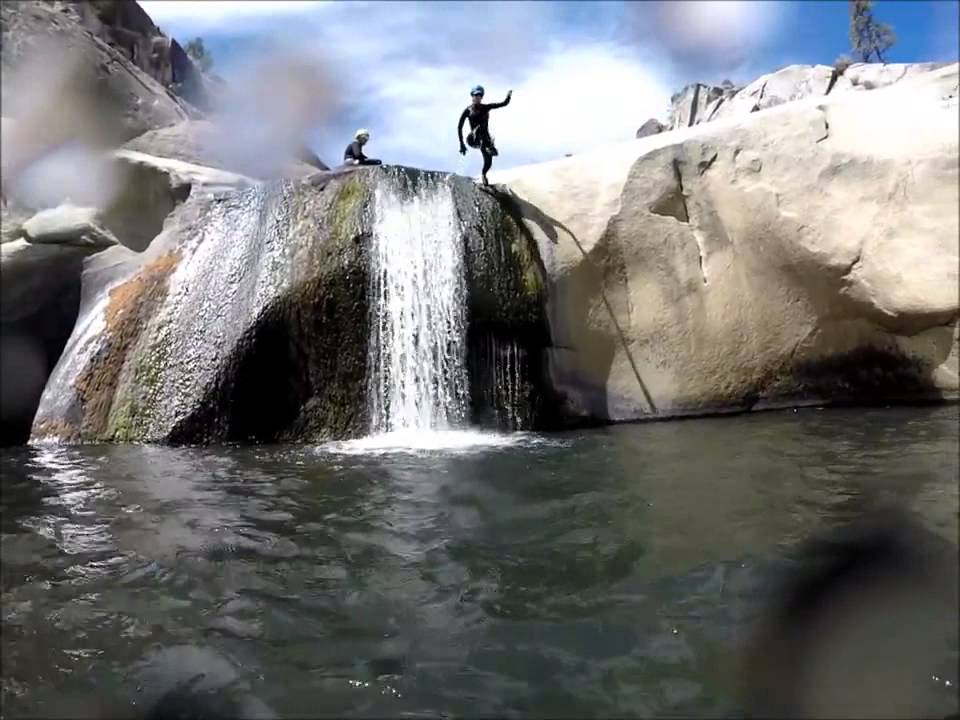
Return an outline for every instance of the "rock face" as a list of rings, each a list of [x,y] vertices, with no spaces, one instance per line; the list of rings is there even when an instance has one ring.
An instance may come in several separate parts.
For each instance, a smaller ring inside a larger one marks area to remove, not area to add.
[[[74,4],[82,24],[97,37],[119,51],[134,65],[163,86],[196,107],[204,110],[209,109],[215,88],[214,81],[203,74],[177,41],[164,35],[138,3],[130,0],[83,0]]]
[[[515,192],[520,213],[538,243],[548,277],[548,311],[552,344],[548,362],[553,385],[564,396],[568,414],[592,421],[614,421],[820,402],[958,397],[958,68],[956,64],[868,93],[843,93],[791,103],[759,113],[659,135],[625,145],[618,165],[608,152],[499,172],[494,177]]]
[[[192,195],[200,194],[211,195],[254,186],[256,181],[243,175],[163,157],[158,157],[126,150],[119,150],[111,154],[122,189],[100,215],[103,224],[112,231],[122,244],[138,252],[143,251],[161,231],[168,215],[182,202]]]
[[[221,111],[226,89],[198,69],[177,43],[164,35],[134,0],[100,0],[72,2],[37,2],[27,0],[2,4],[2,19],[4,176],[4,193],[32,163],[51,155],[53,150],[71,146],[111,150],[127,142],[126,149],[235,172],[244,172],[237,161],[250,144],[236,138],[236,128],[219,127],[199,118],[205,113],[212,117]],[[329,169],[313,152],[290,139],[282,142],[292,161],[277,160],[277,168],[287,165],[284,177],[302,177],[317,169]],[[279,123],[265,124],[262,154],[279,145],[273,135],[290,130]],[[267,118],[272,116],[269,108],[256,107]]]
[[[739,89],[731,84],[726,84],[718,87],[705,85],[701,83],[694,83],[685,87],[671,98],[670,120],[669,125],[670,129],[688,127],[711,120],[715,117],[720,107],[736,95]]]
[[[419,182],[449,182],[460,215],[470,277],[471,323],[477,336],[506,333],[536,341],[536,328],[543,328],[543,283],[530,241],[492,195],[481,191],[471,182],[418,171],[383,167],[317,174],[302,182],[279,182],[221,195],[193,195],[170,216],[162,233],[140,254],[118,246],[91,259],[83,270],[83,295],[76,327],[46,387],[33,425],[33,437],[66,440],[188,442],[308,440],[356,436],[368,429],[366,394],[369,328],[368,285],[371,205],[375,188],[384,182],[391,192],[415,192]]]
[[[34,107],[24,98],[31,79],[13,82],[14,72],[30,62],[32,51],[45,47],[48,54],[56,51],[58,59],[72,58],[71,53],[77,53],[81,72],[95,75],[95,97],[91,100],[99,109],[101,116],[117,123],[120,137],[126,140],[140,135],[148,130],[174,124],[197,113],[189,104],[132,61],[128,55],[91,32],[84,24],[83,18],[90,13],[88,5],[63,2],[24,2],[0,3],[0,20],[2,24],[3,111],[24,123],[51,122],[50,107]],[[63,96],[58,112],[76,113],[80,103]],[[53,61],[48,57],[39,61],[34,73],[47,70],[55,75],[58,69],[50,66]],[[42,113],[43,117],[27,117],[31,112]],[[74,72],[68,68],[62,68],[68,77]],[[72,78],[65,78],[67,85],[75,84]],[[122,8],[129,3],[116,3]],[[148,62],[141,55],[141,64]]]
[[[671,98],[670,129],[689,127],[714,120],[743,116],[800,99],[836,93],[877,89],[939,69],[944,64],[930,63],[900,64],[859,63],[849,65],[843,73],[836,73],[831,66],[792,65],[762,76],[741,89],[728,83],[718,88],[698,83],[687,86]]]

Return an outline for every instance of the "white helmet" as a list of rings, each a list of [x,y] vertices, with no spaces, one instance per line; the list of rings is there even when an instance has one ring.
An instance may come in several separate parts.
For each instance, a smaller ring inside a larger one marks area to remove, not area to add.
[[[362,137],[370,138],[370,133],[366,128],[362,128],[357,130],[354,137],[357,141]]]

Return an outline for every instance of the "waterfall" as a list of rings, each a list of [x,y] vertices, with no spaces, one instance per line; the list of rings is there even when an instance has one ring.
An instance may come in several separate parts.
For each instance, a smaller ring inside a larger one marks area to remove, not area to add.
[[[349,440],[356,451],[370,452],[483,447],[507,441],[488,431],[530,428],[532,387],[528,379],[537,362],[522,319],[528,315],[525,277],[515,266],[512,238],[503,236],[499,206],[467,181],[405,168],[382,168],[365,173],[333,175],[325,186],[283,181],[216,196],[196,195],[180,206],[144,254],[114,247],[95,257],[84,272],[85,291],[76,328],[46,387],[35,417],[34,437],[157,442],[284,441],[288,439]]]
[[[444,179],[422,179],[414,193],[405,188],[402,176],[389,174],[375,187],[374,216],[370,274],[371,337],[369,363],[369,406],[372,433],[453,429],[466,420],[469,395],[466,362],[466,317],[467,297],[463,244],[451,188]]]
[[[526,379],[528,370],[525,349],[513,338],[504,339],[492,334],[483,334],[477,338],[471,350],[472,356],[471,365],[476,376],[474,389],[475,397],[481,401],[482,415],[486,423],[492,422],[499,428],[513,430],[525,430],[529,425],[529,390]]]

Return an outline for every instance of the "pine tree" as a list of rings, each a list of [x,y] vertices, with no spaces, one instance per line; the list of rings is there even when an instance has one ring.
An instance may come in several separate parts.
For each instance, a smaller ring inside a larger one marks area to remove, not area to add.
[[[206,49],[202,38],[198,37],[187,43],[184,49],[187,54],[194,60],[203,71],[207,72],[212,68],[213,62],[212,58]]]
[[[885,62],[883,55],[895,42],[896,38],[893,30],[889,25],[875,21],[873,17],[873,3],[869,0],[850,0],[850,38],[853,50],[863,62],[869,62],[872,55],[876,55],[879,62]]]

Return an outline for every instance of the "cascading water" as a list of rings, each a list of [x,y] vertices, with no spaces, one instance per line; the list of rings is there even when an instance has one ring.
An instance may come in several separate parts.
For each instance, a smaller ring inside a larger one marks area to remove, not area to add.
[[[444,179],[423,179],[414,194],[405,187],[401,176],[388,175],[375,188],[373,237],[371,251],[371,328],[369,386],[371,429],[374,434],[454,429],[466,420],[469,392],[466,362],[467,339],[466,326],[467,297],[462,240],[451,188]]]
[[[527,429],[530,424],[529,389],[527,383],[527,351],[513,338],[503,339],[491,334],[484,334],[475,339],[471,348],[471,363],[475,377],[474,396],[480,403],[481,422],[514,431]]]

